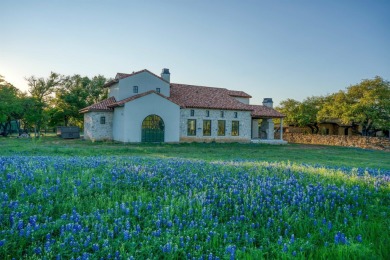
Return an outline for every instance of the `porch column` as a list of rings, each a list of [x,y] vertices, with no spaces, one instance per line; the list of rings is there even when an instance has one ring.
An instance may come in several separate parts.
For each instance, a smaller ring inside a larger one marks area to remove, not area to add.
[[[266,122],[267,120],[267,125],[266,129],[267,137],[268,140],[273,140],[274,138],[274,124],[272,119],[267,119]]]
[[[259,138],[258,125],[258,119],[252,119],[252,139],[254,139]]]
[[[282,142],[283,138],[283,118],[280,118],[280,139]]]

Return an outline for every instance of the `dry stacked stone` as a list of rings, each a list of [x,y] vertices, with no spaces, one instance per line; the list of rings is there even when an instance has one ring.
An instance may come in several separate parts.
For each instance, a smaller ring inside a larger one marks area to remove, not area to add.
[[[356,147],[367,149],[385,150],[390,151],[390,138],[376,137],[354,136],[325,135],[304,134],[300,133],[284,133],[282,138],[290,143],[312,144],[325,145],[339,146]]]

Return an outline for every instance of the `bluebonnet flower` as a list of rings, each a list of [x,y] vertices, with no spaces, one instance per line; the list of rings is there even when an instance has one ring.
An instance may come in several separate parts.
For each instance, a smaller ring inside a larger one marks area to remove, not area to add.
[[[92,245],[92,248],[94,252],[99,251],[99,245],[95,243],[95,244]]]
[[[230,257],[231,260],[235,259],[236,250],[236,246],[234,245],[228,245],[226,248],[226,253],[229,253]]]
[[[23,228],[23,220],[19,220],[18,223],[17,227],[19,231],[20,230]]]
[[[282,236],[280,236],[277,242],[280,246],[281,245],[283,241],[283,240]]]
[[[169,253],[172,252],[172,244],[169,242],[162,247],[162,251],[165,253]]]
[[[125,242],[127,240],[129,240],[130,236],[130,234],[128,230],[125,230],[123,233]]]
[[[292,234],[290,239],[290,243],[294,243],[295,242],[295,238],[294,234]]]
[[[331,230],[332,228],[332,222],[330,220],[328,223],[328,229]]]
[[[43,252],[42,251],[40,247],[36,247],[34,250],[34,253],[39,255]]]

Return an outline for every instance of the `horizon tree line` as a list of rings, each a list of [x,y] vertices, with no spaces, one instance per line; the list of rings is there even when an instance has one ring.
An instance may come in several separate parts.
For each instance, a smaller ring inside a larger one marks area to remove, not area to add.
[[[83,126],[83,116],[78,110],[108,98],[108,89],[102,87],[109,80],[100,74],[91,78],[77,74],[71,76],[67,76],[52,72],[47,78],[31,76],[25,78],[28,85],[28,92],[23,92],[8,82],[0,74],[0,134],[7,135],[11,128],[11,122],[16,120],[18,132],[34,130],[35,136],[39,136],[42,129],[53,128],[57,126]],[[376,75],[374,79],[364,79],[358,84],[352,85],[343,90],[324,96],[313,96],[305,98],[302,102],[289,98],[282,101],[276,109],[287,116],[283,122],[287,125],[310,128],[313,134],[319,134],[319,124],[331,120],[338,120],[342,123],[352,128],[357,125],[362,125],[362,132],[356,133],[366,136],[380,130],[388,133],[390,128],[390,82]]]

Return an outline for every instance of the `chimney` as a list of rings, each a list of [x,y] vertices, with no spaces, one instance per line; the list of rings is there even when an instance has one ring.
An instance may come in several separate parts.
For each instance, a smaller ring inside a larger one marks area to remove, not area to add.
[[[268,108],[273,108],[273,103],[272,98],[264,98],[263,101],[263,106],[270,107]]]
[[[162,69],[161,77],[165,80],[170,83],[170,74],[169,69],[165,68]]]

